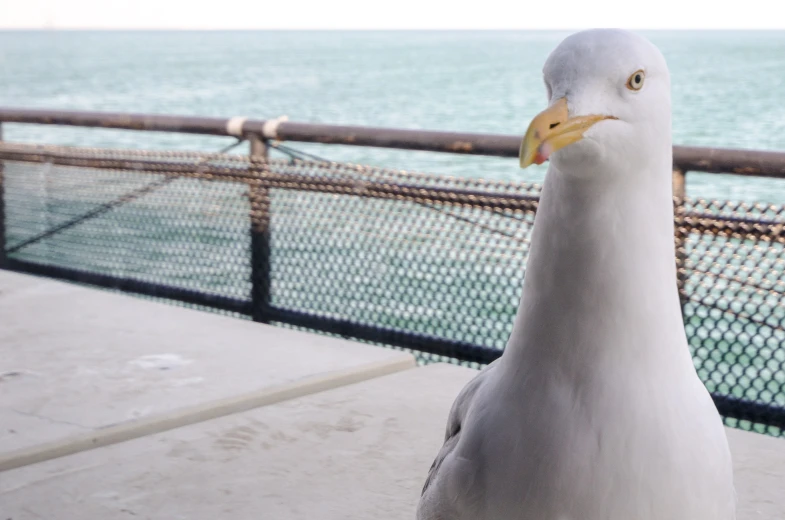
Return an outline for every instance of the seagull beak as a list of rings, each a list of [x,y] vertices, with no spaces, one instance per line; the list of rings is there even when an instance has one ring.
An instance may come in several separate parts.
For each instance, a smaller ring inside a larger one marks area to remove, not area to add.
[[[607,119],[617,119],[611,116],[590,115],[584,116],[569,117],[567,99],[561,98],[534,118],[529,126],[520,148],[519,156],[521,168],[525,168],[534,163],[541,164],[547,160],[554,152],[582,139],[585,132],[592,126],[598,122]]]

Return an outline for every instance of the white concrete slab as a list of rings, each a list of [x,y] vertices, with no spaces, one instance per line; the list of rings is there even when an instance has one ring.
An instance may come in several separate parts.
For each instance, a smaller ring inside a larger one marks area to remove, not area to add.
[[[219,518],[264,518],[294,520],[412,519],[425,476],[441,444],[447,413],[457,393],[476,372],[451,365],[431,365],[178,429],[0,474],[0,502],[5,515],[15,520],[29,518],[77,518],[111,520],[133,518],[207,520]],[[736,460],[740,507],[738,520],[779,519],[785,517],[785,441],[729,430]]]
[[[399,351],[270,326],[10,272],[0,270],[0,470],[223,415],[413,367],[413,356]]]

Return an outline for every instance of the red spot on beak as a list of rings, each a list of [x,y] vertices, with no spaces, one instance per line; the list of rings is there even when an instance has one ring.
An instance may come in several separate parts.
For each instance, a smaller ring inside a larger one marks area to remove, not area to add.
[[[534,162],[538,165],[542,164],[548,160],[552,152],[552,147],[547,143],[542,143],[538,148],[536,154],[534,158]]]

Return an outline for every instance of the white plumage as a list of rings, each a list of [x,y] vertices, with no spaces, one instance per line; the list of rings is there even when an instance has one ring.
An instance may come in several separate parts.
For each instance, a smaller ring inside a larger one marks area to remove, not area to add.
[[[551,158],[534,227],[522,297],[509,342],[503,356],[480,373],[458,396],[449,415],[446,440],[428,475],[416,517],[423,520],[734,520],[735,502],[730,453],[719,414],[695,370],[687,345],[677,291],[673,229],[670,77],[662,54],[642,37],[620,30],[591,30],[569,36],[550,55],[543,70],[551,107],[533,120],[522,147],[521,166]]]

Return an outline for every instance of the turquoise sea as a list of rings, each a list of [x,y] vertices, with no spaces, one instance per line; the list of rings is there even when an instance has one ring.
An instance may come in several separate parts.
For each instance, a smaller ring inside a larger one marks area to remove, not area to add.
[[[530,118],[542,108],[545,99],[540,70],[547,55],[569,32],[104,32],[0,31],[0,102],[1,106],[268,118],[285,114],[295,121],[480,132],[523,134]],[[673,85],[674,141],[678,144],[774,150],[785,150],[785,32],[644,32],[661,49],[669,62]],[[327,158],[437,173],[493,178],[541,180],[545,168],[521,172],[512,160],[400,151],[296,145]],[[5,139],[93,146],[174,148],[216,150],[232,141],[226,139],[172,134],[150,134],[102,130],[6,125]],[[785,203],[785,181],[691,174],[687,191],[692,196]]]

